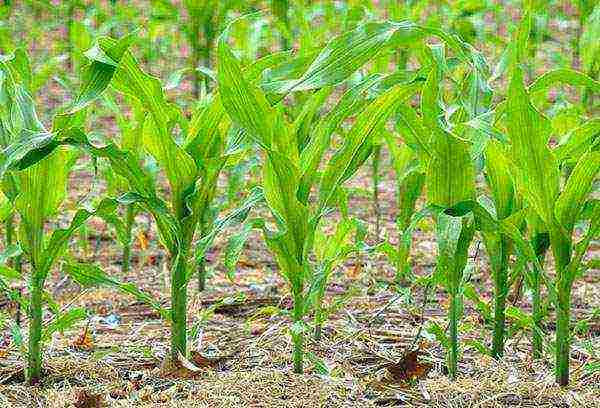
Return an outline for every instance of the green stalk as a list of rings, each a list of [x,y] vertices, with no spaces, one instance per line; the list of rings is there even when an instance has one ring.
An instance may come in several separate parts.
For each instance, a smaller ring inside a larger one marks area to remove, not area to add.
[[[541,286],[539,273],[535,270],[533,271],[532,294],[532,316],[533,322],[532,345],[532,356],[534,359],[538,359],[542,358],[543,350],[543,342],[541,330],[542,318],[540,287]]]
[[[543,352],[543,341],[541,329],[543,314],[541,304],[541,280],[540,271],[537,271],[534,267],[532,275],[532,316],[534,326],[532,336],[532,355],[534,359],[541,359]],[[546,253],[550,245],[550,242],[547,233],[536,233],[533,238],[533,244],[535,253],[540,265],[543,267]]]
[[[509,250],[509,240],[502,235],[500,245],[501,255],[500,264],[496,271],[494,271],[494,288],[495,292],[494,327],[493,336],[492,357],[499,358],[503,355],[505,336],[505,318],[506,300],[508,293],[508,272]]]
[[[14,238],[16,233],[15,229],[14,214],[11,214],[7,220],[5,221],[6,225],[6,243],[7,247],[12,245],[15,240]],[[20,275],[22,271],[22,255],[19,255],[13,259],[15,260],[10,260],[9,265],[13,267]],[[21,308],[20,303],[17,302],[16,309],[16,323],[20,328],[21,322]]]
[[[133,204],[127,206],[126,211],[126,220],[125,225],[127,242],[125,244],[123,249],[122,274],[128,273],[130,269],[131,257],[131,248],[133,239],[132,236],[132,232],[135,219],[135,209]]]
[[[198,291],[203,292],[206,288],[206,260],[203,255],[197,262],[197,269]],[[204,238],[207,232],[207,224],[208,210],[207,206],[204,206],[201,211],[198,223],[199,225],[199,233],[200,239]]]
[[[557,383],[562,386],[567,386],[569,382],[570,335],[570,314],[571,292],[573,278],[569,266],[571,259],[572,244],[569,236],[563,233],[560,226],[556,225],[551,225],[550,230],[550,241],[556,266],[556,285],[558,301],[557,309],[555,374]]]
[[[187,270],[187,250],[184,249],[177,254],[172,254],[172,262],[171,299],[172,303],[171,308],[171,357],[174,362],[179,361],[178,355],[187,356],[187,286],[186,282]]]
[[[302,323],[303,311],[303,303],[302,292],[294,294],[293,319],[292,337],[293,347],[293,360],[294,372],[301,375],[303,371],[304,343],[304,335],[302,330],[294,330]]]
[[[37,271],[32,271],[31,286],[31,294],[29,316],[30,320],[29,325],[29,343],[28,360],[27,381],[32,385],[39,384],[41,375],[42,362],[41,349],[42,317],[42,301],[43,281],[37,276]]]
[[[372,167],[372,182],[373,180],[372,191],[373,207],[375,215],[376,220],[375,225],[375,231],[376,239],[378,242],[381,234],[380,223],[381,225],[381,217],[379,195],[379,171],[381,156],[381,146],[376,146],[373,148]]]
[[[449,316],[450,348],[448,351],[448,369],[449,375],[452,380],[456,379],[458,368],[457,370],[458,354],[458,330],[459,306],[457,293],[451,291],[450,295]]]
[[[27,380],[31,385],[38,384],[40,380],[42,364],[41,346],[42,328],[42,313],[43,299],[42,295],[43,291],[45,277],[47,272],[39,269],[43,263],[44,237],[44,219],[37,219],[31,224],[24,223],[23,227],[26,236],[26,240],[30,249],[31,272],[29,285],[30,287],[30,301],[28,313],[29,317],[28,361]]]
[[[324,317],[325,313],[323,309],[323,299],[325,295],[325,289],[327,288],[323,285],[319,288],[314,307],[315,308],[314,317],[314,322],[315,328],[313,338],[317,341],[321,340],[322,334],[322,327],[325,316]]]
[[[570,347],[570,288],[561,288],[558,298],[557,318],[556,329],[556,382],[563,386],[567,386],[569,382],[569,369]]]

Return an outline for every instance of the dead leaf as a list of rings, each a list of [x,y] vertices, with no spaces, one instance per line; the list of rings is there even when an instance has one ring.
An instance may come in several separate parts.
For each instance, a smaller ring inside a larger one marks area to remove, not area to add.
[[[428,363],[419,362],[418,358],[421,353],[418,349],[405,354],[399,362],[386,365],[386,369],[390,375],[390,381],[404,383],[424,378],[431,369],[432,365]]]
[[[9,349],[7,348],[0,348],[0,358],[6,358],[8,355]]]
[[[362,264],[361,262],[357,262],[355,263],[354,263],[353,267],[349,268],[346,269],[346,277],[351,280],[355,280],[359,278],[359,277],[362,272]]]
[[[137,236],[140,248],[142,251],[146,251],[148,248],[148,240],[143,230],[138,230],[138,232]]]
[[[261,334],[265,331],[266,327],[265,323],[255,321],[251,323],[250,330],[251,335],[256,336],[260,335]]]
[[[72,347],[78,350],[82,350],[89,351],[94,349],[94,343],[93,338],[87,326],[86,326],[82,334],[81,334],[72,342]]]
[[[200,368],[196,366],[193,362],[189,360],[184,356],[180,353],[178,353],[178,359],[181,366],[186,369],[192,372],[196,372],[200,371]]]
[[[207,367],[211,368],[215,368],[225,359],[222,357],[207,357],[196,351],[192,351],[191,359],[196,367],[197,368],[202,368]]]
[[[86,389],[81,389],[77,394],[74,404],[75,408],[101,408],[105,406],[104,401],[102,394],[97,394],[90,391]]]

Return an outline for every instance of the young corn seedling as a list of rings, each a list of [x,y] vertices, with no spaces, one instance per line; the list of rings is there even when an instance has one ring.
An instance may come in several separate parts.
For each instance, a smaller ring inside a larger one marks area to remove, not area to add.
[[[237,132],[228,132],[228,121],[223,122],[223,110],[217,96],[195,114],[183,146],[178,145],[173,138],[171,118],[181,117],[177,108],[166,101],[159,80],[142,72],[128,48],[134,38],[130,36],[117,41],[101,37],[94,48],[87,53],[92,62],[88,68],[82,90],[68,111],[71,115],[61,116],[54,122],[68,126],[78,120],[76,112],[100,96],[109,84],[138,101],[146,112],[142,133],[143,147],[163,168],[171,187],[170,205],[158,196],[154,183],[137,161],[137,156],[112,144],[101,147],[91,144],[83,133],[73,130],[67,134],[55,133],[46,135],[41,142],[26,140],[19,144],[9,156],[7,168],[22,168],[40,161],[61,146],[73,145],[86,149],[93,157],[107,159],[114,171],[129,182],[131,192],[121,197],[120,202],[129,205],[135,203],[151,213],[156,221],[162,243],[169,252],[171,259],[171,308],[169,314],[161,313],[164,318],[171,323],[171,358],[176,362],[187,355],[187,285],[192,275],[189,265],[193,254],[193,238],[202,213],[210,201],[218,173],[228,158],[238,151],[236,142],[229,144],[231,150],[226,150],[224,139],[227,135],[236,136]],[[131,285],[123,286],[97,269],[76,265],[68,269],[72,277],[86,285],[97,284],[113,286],[132,294],[140,293]],[[198,252],[204,251],[216,234],[231,223],[243,221],[249,210],[262,196],[260,192],[253,192],[242,207],[232,212],[215,224],[207,238],[200,241]],[[156,305],[147,295],[138,295],[145,302]],[[115,217],[110,217],[109,222],[115,223]]]
[[[524,34],[516,40],[511,52],[511,74],[506,104],[507,126],[516,181],[527,203],[539,217],[549,235],[550,245],[555,262],[556,274],[554,285],[556,293],[556,381],[564,387],[569,381],[570,326],[571,289],[576,278],[585,272],[586,266],[583,262],[583,258],[593,237],[597,235],[600,228],[599,216],[600,207],[593,202],[587,205],[592,206],[588,214],[589,224],[587,232],[579,242],[573,243],[573,233],[575,225],[581,218],[589,195],[600,168],[600,150],[594,138],[570,138],[558,148],[552,150],[548,145],[551,129],[547,118],[540,113],[532,103],[530,95],[545,89],[555,83],[564,82],[589,86],[596,91],[600,89],[600,84],[581,74],[568,70],[551,71],[539,78],[527,89],[523,83],[522,50],[528,39]],[[576,162],[573,171],[561,190],[560,166],[567,158]],[[528,27],[530,18],[526,15],[523,26]],[[580,157],[571,155],[574,149],[580,152]]]
[[[449,337],[442,328],[437,334],[447,348],[448,371],[451,378],[456,378],[459,352],[458,335],[458,326],[462,312],[464,286],[468,278],[465,269],[467,265],[469,248],[475,232],[474,216],[468,211],[456,211],[454,207],[475,197],[475,170],[471,154],[474,143],[466,138],[469,134],[459,125],[464,119],[477,113],[481,103],[489,94],[489,89],[483,79],[485,74],[484,63],[481,57],[468,46],[455,38],[447,43],[467,69],[456,97],[457,108],[452,115],[445,115],[445,103],[442,84],[444,76],[452,77],[453,73],[445,58],[445,46],[435,45],[422,48],[421,57],[423,65],[428,68],[427,79],[421,94],[420,116],[414,108],[407,105],[398,110],[397,128],[402,139],[412,152],[402,148],[391,149],[398,173],[402,175],[408,192],[400,209],[400,214],[403,218],[402,233],[398,255],[400,260],[399,273],[405,274],[406,260],[412,232],[420,220],[431,215],[435,221],[438,246],[437,266],[432,281],[444,286],[449,295],[448,315],[449,323]],[[414,204],[423,181],[427,191],[427,207],[413,216],[411,223],[406,222],[414,210]],[[460,92],[464,88],[469,89],[467,96]]]
[[[344,216],[337,225],[334,233],[330,236],[319,230],[315,232],[314,252],[316,263],[314,275],[311,277],[310,286],[308,290],[308,303],[314,310],[314,339],[318,341],[321,339],[323,325],[331,312],[325,307],[324,300],[327,286],[334,271],[337,265],[344,261],[351,254],[359,250],[358,244],[363,241],[366,231],[364,226],[356,220]],[[352,235],[354,234],[355,242],[352,242]],[[343,303],[344,299],[339,299],[339,302]]]
[[[142,162],[143,154],[142,145],[139,135],[142,130],[142,126],[145,119],[145,112],[136,99],[124,97],[132,111],[132,118],[126,117],[122,111],[122,107],[117,104],[113,98],[105,94],[105,102],[111,111],[115,116],[121,135],[119,143],[121,149],[129,152],[135,159],[138,163]],[[124,225],[123,234],[116,234],[123,248],[121,270],[124,276],[128,273],[130,269],[132,255],[131,252],[133,241],[133,231],[136,215],[140,213],[141,209],[137,204],[133,203],[125,206]],[[129,184],[127,180],[118,174],[115,174],[109,166],[104,169],[103,176],[107,183],[107,189],[109,193],[118,195],[129,191]],[[149,174],[151,169],[147,169]]]
[[[60,259],[72,235],[92,216],[107,216],[116,209],[117,202],[109,199],[101,201],[96,210],[81,209],[77,211],[67,228],[55,230],[46,235],[47,224],[57,215],[66,196],[68,176],[77,157],[72,148],[50,145],[54,138],[67,138],[79,129],[73,127],[72,117],[68,115],[57,115],[51,131],[46,130],[38,119],[31,97],[26,88],[26,82],[31,74],[24,54],[3,57],[0,63],[0,73],[3,77],[0,90],[6,103],[5,108],[0,112],[3,132],[11,142],[3,151],[0,157],[0,177],[3,182],[3,188],[20,216],[19,233],[19,243],[30,265],[28,282],[29,300],[20,302],[28,307],[29,327],[27,356],[28,362],[26,374],[29,383],[36,384],[41,380],[43,342],[49,339],[54,331],[62,330],[85,317],[84,309],[73,309],[57,316],[50,324],[44,327],[43,320],[43,306],[50,298],[43,288],[49,272]],[[20,280],[24,278],[21,271],[4,267],[2,279]],[[43,156],[31,151],[32,145],[47,151]],[[86,104],[82,104],[70,114],[79,116]],[[4,281],[2,287],[9,286]]]
[[[266,200],[278,226],[278,232],[271,231],[263,224],[264,237],[270,250],[274,253],[282,275],[290,286],[293,302],[291,335],[294,347],[293,356],[295,373],[303,373],[304,341],[305,326],[303,319],[308,311],[308,298],[307,283],[314,274],[309,258],[313,251],[315,232],[327,209],[335,205],[335,193],[342,183],[351,177],[370,154],[373,134],[379,130],[396,106],[410,96],[416,89],[414,85],[394,87],[371,102],[357,118],[356,123],[345,138],[345,142],[325,168],[319,183],[317,205],[313,207],[308,200],[311,187],[316,181],[316,171],[329,142],[332,133],[337,127],[337,123],[324,125],[323,132],[301,149],[291,127],[279,108],[270,105],[265,94],[254,84],[246,79],[239,63],[228,47],[223,36],[218,45],[218,70],[219,92],[226,110],[234,122],[239,124],[264,152],[263,185]],[[331,69],[331,56],[324,61],[317,59],[304,75],[310,78],[324,66]],[[334,40],[324,55],[346,45]]]
[[[505,321],[506,300],[508,293],[508,270],[512,244],[510,238],[498,231],[482,231],[484,245],[488,252],[494,285],[494,324],[492,346],[492,356],[499,357],[503,356],[505,336]],[[504,150],[505,148],[501,143],[491,139],[486,146],[485,153],[486,179],[491,192],[496,219],[503,220],[515,213],[519,208],[517,196],[510,172],[510,163]]]
[[[343,100],[305,138],[297,136],[296,126],[291,127],[277,102],[286,94],[319,89],[307,100],[316,100],[331,87],[344,81],[382,50],[392,46],[399,46],[432,34],[456,46],[456,39],[438,31],[432,31],[407,22],[384,22],[364,24],[332,40],[321,53],[312,59],[307,68],[296,69],[299,79],[279,78],[262,84],[262,89],[249,79],[226,43],[227,31],[221,37],[218,47],[218,74],[219,94],[228,114],[262,150],[264,156],[263,185],[266,200],[279,230],[271,231],[263,221],[262,227],[268,247],[274,254],[282,275],[289,284],[293,302],[291,335],[294,348],[293,352],[294,372],[301,373],[303,369],[304,317],[310,309],[307,284],[315,274],[310,259],[314,252],[315,232],[328,209],[336,206],[336,193],[366,160],[372,152],[374,137],[380,133],[388,118],[394,114],[398,107],[415,93],[420,86],[414,75],[407,80],[405,76],[378,79],[373,92],[377,95],[366,105]],[[318,170],[324,154],[331,144],[331,136],[345,118],[354,113],[358,113],[354,125],[343,138],[344,142],[319,175]],[[314,202],[308,198],[313,190],[318,194]],[[287,64],[288,72],[295,63]],[[373,79],[366,77],[365,84]],[[276,102],[273,107],[269,100]]]
[[[251,206],[261,199],[260,192],[251,193],[243,206],[218,222],[204,230],[198,248],[193,248],[194,237],[202,224],[205,229],[206,214],[214,198],[218,176],[228,160],[232,160],[239,152],[240,139],[237,130],[230,127],[219,97],[215,95],[194,112],[191,122],[186,127],[185,141],[180,145],[175,141],[174,125],[184,117],[180,109],[166,100],[160,81],[142,71],[132,54],[126,48],[126,38],[118,42],[103,37],[88,55],[92,61],[91,68],[93,75],[106,75],[106,71],[112,73],[95,92],[100,92],[110,83],[118,91],[138,101],[145,113],[141,136],[143,149],[153,157],[166,175],[170,188],[169,203],[158,196],[151,178],[138,165],[135,157],[126,150],[122,151],[111,145],[102,149],[92,149],[93,154],[107,158],[114,170],[128,181],[132,192],[122,200],[130,204],[137,203],[152,214],[156,220],[162,243],[169,253],[171,264],[171,358],[176,362],[187,355],[187,285],[194,272],[190,264],[195,255],[203,257],[207,246],[218,232],[231,222],[237,222],[245,217]]]
[[[397,199],[398,213],[396,219],[396,223],[398,231],[398,243],[396,249],[389,248],[396,267],[395,282],[398,285],[402,285],[413,276],[409,263],[409,259],[411,244],[411,237],[403,235],[410,225],[411,220],[415,212],[416,202],[422,193],[425,182],[425,174],[422,167],[419,162],[417,154],[407,144],[399,145],[398,142],[391,133],[385,132],[384,136],[387,148],[390,153],[393,168],[395,173],[397,190],[396,195]],[[404,115],[399,115],[400,119]]]

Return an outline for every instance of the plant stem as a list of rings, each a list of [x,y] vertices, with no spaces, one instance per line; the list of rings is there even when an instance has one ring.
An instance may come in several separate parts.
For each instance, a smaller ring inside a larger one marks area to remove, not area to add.
[[[174,362],[178,362],[178,355],[187,356],[187,286],[186,282],[187,268],[187,250],[180,250],[179,254],[172,254],[172,269],[171,292],[171,320],[171,357]]]
[[[416,202],[421,193],[424,184],[425,176],[421,173],[413,173],[405,178],[398,187],[398,214],[396,222],[399,236],[398,241],[396,271],[395,281],[399,286],[407,277],[407,271],[409,270],[408,259],[410,252],[411,242],[404,242],[403,235],[405,231],[409,226],[415,209]]]
[[[505,318],[506,300],[508,292],[508,274],[509,242],[507,238],[502,235],[500,245],[501,257],[500,264],[494,274],[495,303],[494,318],[494,328],[493,337],[492,356],[498,358],[503,356],[505,335]]]
[[[533,327],[532,340],[532,356],[534,359],[538,359],[542,358],[543,350],[543,341],[540,329],[542,322],[541,300],[540,291],[540,276],[535,270],[533,273],[532,310]]]
[[[451,291],[450,296],[449,324],[450,340],[450,348],[448,351],[448,369],[449,375],[452,380],[456,379],[457,374],[458,348],[458,323],[459,311],[458,298],[457,294]]]
[[[564,386],[568,385],[569,379],[570,337],[570,314],[571,292],[574,275],[570,268],[570,264],[572,255],[572,245],[571,236],[564,233],[564,232],[558,224],[553,224],[549,226],[549,237],[556,269],[557,314],[556,331],[556,360],[555,371],[556,381],[559,385]]]
[[[533,320],[532,347],[532,357],[535,359],[541,359],[543,352],[543,341],[541,328],[543,317],[541,302],[541,279],[540,272],[534,268],[532,275],[532,316]],[[538,233],[534,236],[533,243],[535,253],[540,265],[544,265],[545,256],[550,244],[548,234],[546,233]]]
[[[320,341],[322,336],[322,325],[323,324],[319,323],[315,326],[314,337],[314,338],[316,341]]]
[[[42,296],[43,282],[40,278],[36,277],[36,271],[33,271],[31,281],[31,294],[29,316],[30,320],[29,325],[29,349],[28,360],[27,381],[32,385],[38,384],[40,381],[42,362],[41,349],[42,315]]]
[[[292,337],[293,347],[293,360],[294,372],[298,374],[303,374],[303,362],[304,352],[303,348],[304,344],[304,336],[303,331],[298,326],[302,323],[303,309],[303,305],[302,292],[294,294],[293,319]]]
[[[15,234],[15,221],[14,214],[11,214],[5,222],[6,224],[6,246],[8,247],[12,245],[15,240],[14,238]],[[19,255],[13,259],[15,260],[10,260],[9,265],[13,267],[19,274],[22,272],[22,255]],[[19,302],[17,302],[16,307],[16,322],[18,327],[22,326],[21,325],[21,306]]]
[[[562,386],[567,386],[569,382],[569,369],[570,347],[570,329],[569,325],[570,319],[570,296],[567,290],[567,293],[559,294],[559,298],[557,312],[556,337],[556,360],[555,365],[556,382]]]

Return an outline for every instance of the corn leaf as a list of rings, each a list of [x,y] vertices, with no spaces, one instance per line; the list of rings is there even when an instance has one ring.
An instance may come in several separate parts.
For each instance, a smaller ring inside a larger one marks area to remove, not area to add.
[[[503,219],[508,217],[516,208],[516,194],[513,183],[510,170],[511,163],[508,158],[506,150],[503,145],[496,141],[490,140],[487,145],[485,150],[486,170],[486,178],[491,191],[495,206],[497,219]]]
[[[134,284],[121,282],[116,279],[109,276],[101,269],[96,265],[81,263],[67,263],[64,268],[65,273],[69,275],[74,281],[84,287],[108,287],[116,289],[124,293],[131,295],[136,299],[147,305],[160,314],[165,321],[170,321],[170,316],[168,310],[164,309],[158,301],[148,294],[137,288]]]
[[[555,211],[556,217],[564,228],[568,231],[572,231],[575,223],[585,204],[587,197],[590,192],[600,170],[600,151],[591,151],[580,158],[569,178],[555,205]]]
[[[319,216],[329,204],[337,188],[354,173],[369,155],[372,144],[372,139],[382,128],[387,120],[399,105],[404,102],[418,89],[417,85],[400,85],[388,91],[374,100],[359,114],[354,125],[345,138],[343,146],[336,152],[325,168],[321,181],[319,191]]]
[[[517,186],[523,193],[526,199],[547,225],[551,224],[554,216],[553,207],[558,196],[559,178],[558,167],[554,156],[547,145],[551,129],[548,120],[539,113],[531,103],[523,84],[522,68],[514,65],[509,87],[507,102],[507,125],[508,133],[512,146],[512,155],[516,164],[515,171]]]

